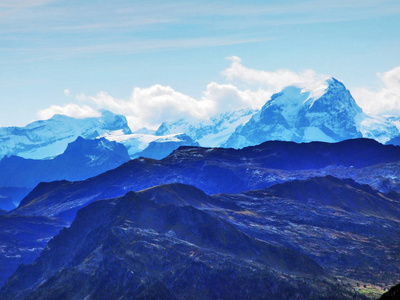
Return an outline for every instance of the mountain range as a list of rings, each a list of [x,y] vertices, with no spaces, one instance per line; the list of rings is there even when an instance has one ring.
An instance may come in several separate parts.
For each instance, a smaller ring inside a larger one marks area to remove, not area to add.
[[[74,142],[69,143],[63,154],[59,155],[52,159],[26,159],[21,157],[15,156],[4,157],[0,162],[0,170],[4,170],[0,174],[0,194],[3,196],[0,200],[0,208],[7,209],[15,208],[23,197],[27,195],[35,186],[41,182],[47,182],[57,180],[83,180],[117,167],[125,162],[130,160],[127,150],[124,146],[115,142],[111,142],[103,138],[92,140],[86,140],[79,136]]]
[[[40,217],[66,224],[72,224],[78,211],[97,201],[122,197],[129,191],[142,191],[138,194],[159,205],[189,206],[207,212],[232,225],[247,235],[305,254],[331,274],[343,277],[344,282],[353,286],[359,281],[373,288],[391,285],[400,272],[400,267],[393,259],[399,251],[396,241],[400,228],[400,195],[387,186],[389,194],[355,182],[368,170],[380,170],[400,161],[400,147],[385,145],[366,139],[356,139],[335,143],[320,143],[269,142],[239,150],[217,148],[181,147],[162,160],[140,158],[127,162],[119,167],[87,180],[75,182],[61,181],[39,184],[20,204],[18,208],[6,214],[4,218]],[[370,171],[368,178],[371,185],[386,179]],[[325,175],[334,174],[338,171],[346,178],[353,174],[353,179],[340,179]],[[24,251],[7,253],[25,258]],[[10,262],[9,275],[13,270],[11,262],[18,258],[8,258]],[[313,231],[313,237],[308,236]]]
[[[393,255],[399,250],[395,236],[399,234],[400,206],[400,196],[381,195],[373,190],[350,181],[343,181],[330,176],[276,185],[264,190],[252,191],[241,194],[220,194],[209,196],[196,188],[183,184],[170,184],[153,187],[136,193],[130,192],[121,197],[96,201],[79,211],[71,226],[52,239],[34,264],[20,266],[1,291],[2,299],[41,298],[97,298],[103,295],[110,297],[200,298],[231,297],[242,294],[244,298],[264,297],[284,299],[296,296],[311,299],[363,299],[362,295],[357,295],[349,284],[353,280],[367,284],[371,281],[382,283],[389,281],[399,272],[399,266]],[[308,184],[333,191],[332,198],[327,199],[315,189],[308,189]],[[363,203],[364,193],[370,194],[370,201]],[[374,211],[374,205],[382,205],[382,211]],[[348,207],[349,199],[356,201],[352,207]],[[358,257],[360,250],[365,254],[362,258]],[[334,276],[342,276],[340,281]],[[371,275],[371,267],[375,275]],[[374,260],[371,264],[370,255]]]
[[[157,130],[142,129],[132,133],[124,116],[105,111],[97,118],[76,119],[58,114],[47,120],[33,122],[24,127],[12,127],[0,128],[0,156],[19,156],[24,158],[39,159],[51,158],[63,153],[68,144],[80,136],[86,139],[104,138],[121,143],[126,147],[131,159],[142,156],[152,158],[163,158],[174,150],[183,145],[192,146],[238,148],[254,145],[270,140],[279,140],[299,142],[321,141],[326,142],[337,142],[348,139],[364,137],[374,139],[382,143],[395,143],[399,136],[400,118],[396,116],[372,116],[363,112],[344,85],[333,77],[315,90],[307,90],[292,86],[272,96],[260,110],[244,109],[229,111],[206,120],[184,119],[161,123]]]
[[[313,91],[290,87],[271,97],[260,110],[243,109],[200,121],[184,120],[162,123],[157,130],[141,129],[132,133],[125,117],[104,111],[99,118],[76,119],[60,116],[32,123],[23,128],[3,128],[0,137],[3,141],[0,164],[0,210],[0,222],[0,299],[216,299],[240,298],[250,299],[375,299],[400,279],[399,249],[400,223],[400,148],[397,144],[399,118],[392,116],[369,116],[361,110],[343,84],[332,78]],[[396,286],[382,297],[396,294]]]
[[[119,291],[119,296],[131,297],[160,292],[159,297],[200,297],[199,291],[213,298],[217,295],[246,295],[250,298],[266,295],[280,299],[298,294],[304,298],[321,299],[351,299],[357,296],[351,287],[357,283],[370,286],[386,285],[399,275],[400,269],[396,256],[399,250],[396,237],[400,234],[400,194],[384,194],[350,180],[341,180],[328,176],[283,183],[265,189],[236,194],[218,194],[209,196],[196,188],[183,184],[169,184],[154,187],[108,200],[98,200],[80,210],[69,229],[64,230],[51,241],[34,264],[19,267],[2,290],[0,295],[5,299],[53,297],[95,297],[108,291]],[[189,289],[195,282],[201,285],[195,290]],[[243,290],[242,286],[252,286],[251,292]],[[18,218],[15,212],[6,218]],[[234,280],[236,289],[228,283]],[[263,285],[256,285],[261,280]]]

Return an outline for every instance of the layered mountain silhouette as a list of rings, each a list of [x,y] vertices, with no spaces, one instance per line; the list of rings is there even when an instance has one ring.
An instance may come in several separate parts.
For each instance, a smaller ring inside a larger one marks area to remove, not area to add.
[[[332,78],[319,89],[307,91],[296,87],[288,87],[268,100],[260,111],[246,110],[228,112],[208,120],[181,120],[163,123],[157,130],[141,129],[132,133],[125,117],[106,112],[97,118],[77,119],[61,116],[32,123],[23,128],[1,128],[0,135],[2,143],[0,167],[0,209],[8,209],[32,189],[16,208],[9,212],[0,210],[0,275],[0,299],[77,299],[118,298],[159,299],[218,298],[317,299],[353,299],[376,298],[400,276],[398,235],[400,228],[400,147],[377,142],[397,143],[397,117],[369,116],[363,113],[343,84]]]
[[[288,299],[294,297],[321,299],[346,299],[363,298],[328,274],[315,262],[297,251],[256,238],[218,216],[218,205],[213,198],[192,187],[184,185],[168,185],[153,188],[139,193],[130,192],[119,198],[97,201],[80,210],[71,226],[52,239],[41,255],[33,264],[20,266],[0,292],[1,299],[33,298],[37,299],[62,298],[130,298],[134,299],[155,298],[172,299],[195,298],[234,298],[238,296],[245,299],[264,298]],[[202,209],[194,207],[201,205]]]
[[[229,111],[214,116],[207,120],[191,119],[182,119],[161,123],[157,130],[142,128],[132,133],[125,116],[114,114],[108,111],[102,111],[99,117],[80,119],[57,115],[47,120],[33,122],[24,127],[8,127],[0,128],[0,157],[13,155],[33,159],[52,158],[63,153],[67,145],[79,136],[88,139],[103,138],[121,143],[126,147],[132,159],[140,156],[159,159],[164,157],[180,146],[230,147],[241,148],[271,140],[302,142],[320,141],[327,142],[338,142],[343,140],[363,137],[377,140],[383,144],[393,139],[392,143],[396,143],[395,138],[400,135],[397,126],[400,118],[396,116],[375,116],[364,114],[342,82],[331,78],[315,89],[304,89],[291,85],[267,100],[261,110],[254,110],[249,108]]]
[[[386,146],[371,140],[356,139],[335,143],[319,143],[298,144],[291,142],[270,142],[240,150],[216,148],[182,147],[163,160],[139,159],[128,162],[117,168],[87,180],[75,182],[61,181],[39,184],[21,203],[19,207],[5,216],[9,218],[43,218],[69,224],[80,221],[54,240],[69,231],[79,235],[72,240],[62,238],[55,253],[43,256],[54,248],[50,242],[48,251],[31,266],[21,267],[7,283],[4,294],[12,298],[22,296],[26,288],[34,299],[44,292],[61,297],[81,297],[67,293],[66,288],[78,287],[79,293],[99,288],[98,293],[104,292],[97,279],[112,274],[115,287],[121,283],[127,272],[118,273],[120,269],[136,271],[153,262],[147,255],[157,253],[159,263],[176,256],[182,259],[194,251],[191,245],[185,253],[180,247],[189,243],[201,248],[216,247],[217,255],[201,254],[203,261],[212,265],[212,274],[225,274],[226,270],[217,267],[212,261],[222,261],[240,248],[219,243],[236,243],[231,234],[212,236],[205,234],[227,224],[237,238],[247,236],[250,240],[241,240],[240,244],[246,244],[245,256],[229,258],[232,267],[229,272],[237,273],[234,266],[260,264],[272,269],[266,273],[256,271],[257,278],[273,278],[270,282],[280,282],[278,290],[292,290],[293,286],[308,286],[304,294],[328,295],[319,288],[326,285],[333,297],[340,294],[344,299],[352,293],[330,276],[340,276],[347,287],[356,288],[355,284],[387,286],[400,274],[400,266],[396,259],[399,249],[397,239],[400,233],[400,195],[394,192],[384,193],[350,179],[341,179],[324,175],[340,171],[344,174],[366,173],[390,167],[399,161],[399,149],[395,146]],[[266,251],[278,262],[277,253],[287,253],[291,267],[296,267],[291,257],[302,254],[313,261],[310,265],[322,267],[324,275],[314,275],[319,283],[315,286],[307,274],[291,276],[297,271],[286,266],[257,260],[257,256],[247,256],[257,248],[259,252]],[[133,281],[131,295],[151,295],[160,289],[162,296],[187,297],[187,292],[173,289],[163,266],[144,281],[150,284],[138,288]],[[137,254],[142,264],[131,266],[132,257],[125,252],[131,249],[133,254],[141,250],[133,242],[142,238],[156,248],[148,253],[144,251]],[[118,240],[104,239],[115,231],[112,226],[120,221],[128,227],[129,234]],[[4,276],[11,276],[17,264],[15,257],[5,269]],[[196,274],[191,280],[200,279],[196,268],[191,265],[183,274]],[[34,258],[20,251],[17,255],[30,264]],[[279,281],[273,272],[281,272],[288,281]],[[98,262],[104,260],[103,248],[109,249],[106,265]],[[269,296],[273,291],[254,286],[255,291],[263,291]],[[381,180],[382,173],[368,178],[373,182]],[[212,279],[222,283],[228,278],[215,275]],[[186,242],[171,243],[174,237]],[[41,276],[47,279],[40,284],[36,280]],[[329,276],[328,285],[319,281]],[[335,294],[332,289],[335,285],[341,291]],[[243,282],[253,282],[243,274]],[[268,251],[260,247],[264,243],[268,244]],[[122,261],[111,259],[112,255],[120,257]],[[168,270],[176,270],[174,265],[169,265]],[[84,282],[85,288],[80,288],[79,282]],[[248,242],[254,239],[262,244]],[[125,195],[128,191],[141,191]],[[216,296],[212,288],[209,295]],[[69,262],[61,260],[64,255]],[[176,271],[177,281],[181,279]]]
[[[115,142],[111,142],[103,138],[92,140],[88,140],[78,137],[75,141],[69,144],[64,153],[52,159],[44,160],[25,159],[21,157],[13,156],[3,158],[0,162],[0,188],[0,193],[4,194],[0,202],[0,207],[8,209],[14,208],[38,183],[64,179],[73,181],[86,179],[102,173],[119,166],[130,159],[126,149],[124,146]]]
[[[400,148],[395,146],[386,146],[372,140],[362,139],[355,139],[332,144],[328,143],[315,142],[306,144],[299,144],[291,142],[267,142],[260,145],[239,150],[218,148],[181,147],[166,158],[161,160],[146,159],[142,158],[130,161],[115,169],[81,182],[73,182],[63,181],[52,183],[41,183],[23,200],[15,211],[14,214],[38,215],[50,217],[60,217],[72,222],[77,210],[91,202],[100,199],[117,197],[123,195],[128,191],[136,191],[167,183],[183,183],[193,185],[209,194],[222,193],[236,193],[248,190],[266,188],[273,184],[295,179],[303,179],[316,176],[335,174],[339,169],[342,177],[357,177],[364,169],[378,167],[400,160]],[[373,172],[369,172],[368,181],[377,183],[386,179],[380,174],[375,178]]]

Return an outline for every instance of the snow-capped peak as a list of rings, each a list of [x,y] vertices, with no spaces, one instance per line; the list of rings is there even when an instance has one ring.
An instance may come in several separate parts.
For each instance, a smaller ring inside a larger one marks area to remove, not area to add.
[[[355,119],[362,111],[344,85],[334,78],[330,78],[320,85],[316,86],[314,90],[310,90],[294,86],[287,87],[282,92],[272,95],[271,99],[266,102],[259,113],[255,114],[247,123],[237,129],[224,146],[239,148],[258,144],[267,140],[282,140],[300,142],[318,141],[333,142],[351,138],[357,138],[362,136],[359,130]]]

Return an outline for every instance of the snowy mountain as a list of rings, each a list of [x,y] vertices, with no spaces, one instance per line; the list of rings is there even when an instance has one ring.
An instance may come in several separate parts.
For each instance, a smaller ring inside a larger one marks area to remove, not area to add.
[[[244,109],[227,112],[206,120],[186,119],[162,123],[156,131],[143,128],[135,132],[131,131],[124,116],[105,111],[97,118],[77,119],[61,115],[56,115],[48,120],[33,122],[24,127],[12,127],[0,128],[0,157],[15,155],[23,158],[38,159],[52,158],[64,152],[68,144],[80,136],[86,139],[103,138],[121,143],[127,148],[131,159],[141,156],[161,159],[180,146],[227,147],[240,148],[261,143],[270,140],[278,140],[300,142],[320,141],[333,142],[349,139],[363,137],[374,139],[381,143],[385,143],[400,135],[400,116],[373,116],[365,114],[342,83],[332,78],[315,90],[307,90],[292,86],[272,96],[260,110]]]
[[[0,128],[0,157],[14,155],[26,158],[37,159],[50,158],[60,154],[65,150],[68,144],[76,140],[78,136],[88,139],[93,139],[104,133],[117,130],[120,130],[126,134],[130,134],[131,131],[124,116],[120,115],[116,115],[108,111],[103,111],[101,116],[98,118],[75,119],[64,115],[54,115],[51,119],[36,121],[31,123],[24,127],[6,127]]]
[[[132,159],[140,157],[140,156],[149,158],[160,159],[165,157],[180,146],[200,146],[197,142],[193,141],[190,137],[185,134],[180,133],[174,134],[169,134],[160,136],[152,134],[140,133],[125,134],[121,129],[116,131],[108,132],[99,137],[122,144],[127,148],[129,155]]]
[[[331,142],[335,142],[343,140],[362,137],[358,124],[362,111],[344,85],[335,79],[332,78],[326,81],[326,85],[315,91],[306,91],[296,87],[287,87],[281,92],[273,95],[269,101],[262,107],[261,111],[257,113],[246,123],[238,127],[232,135],[224,145],[226,147],[242,148],[246,146],[258,144],[268,140],[279,140],[301,142],[320,141]]]
[[[396,116],[386,116],[388,115],[380,116],[376,116],[368,115],[364,114],[359,126],[360,126],[360,130],[364,137],[377,140],[381,143],[385,143],[398,145],[394,139],[399,136],[400,124],[400,117]]]
[[[200,146],[199,143],[193,141],[190,137],[185,134],[175,134],[177,135],[164,136],[160,137],[154,141],[149,143],[148,147],[141,152],[135,154],[135,158],[142,157],[157,159],[163,159],[181,146]]]
[[[248,121],[257,111],[249,109],[242,109],[225,113],[207,120],[196,120],[182,119],[172,122],[165,122],[161,124],[155,133],[149,130],[144,128],[133,133],[127,134],[120,130],[105,133],[99,136],[123,144],[128,150],[129,155],[132,159],[140,156],[144,157],[161,159],[169,154],[180,146],[193,146],[218,147],[225,143],[238,126]]]
[[[170,134],[184,133],[204,147],[218,147],[225,143],[238,126],[248,121],[258,110],[244,109],[227,112],[207,120],[196,121],[181,119],[174,122],[165,122],[161,124],[156,133],[159,136]]]
[[[124,146],[115,142],[111,142],[103,138],[100,139],[88,140],[78,137],[74,142],[70,143],[64,153],[52,159],[44,159],[40,160],[28,159],[16,156],[4,157],[0,162],[0,206],[4,209],[11,209],[15,207],[28,192],[41,182],[48,182],[58,180],[72,180],[70,181],[83,180],[92,177],[119,166],[124,163],[130,160],[127,150]]]

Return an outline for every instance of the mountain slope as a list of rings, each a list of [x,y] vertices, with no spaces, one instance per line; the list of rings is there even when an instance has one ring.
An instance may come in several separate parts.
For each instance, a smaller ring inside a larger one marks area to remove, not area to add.
[[[78,298],[95,299],[100,297],[109,298],[145,298],[155,293],[159,298],[196,299],[232,298],[241,295],[243,299],[266,298],[288,299],[292,297],[320,299],[347,299],[360,298],[329,277],[318,264],[300,254],[286,248],[269,244],[247,235],[225,221],[204,210],[199,210],[189,205],[173,204],[158,204],[164,200],[152,201],[146,199],[144,194],[139,195],[131,192],[124,196],[114,199],[97,201],[79,211],[72,225],[49,242],[48,246],[34,264],[20,267],[0,292],[1,299],[18,299],[24,297],[39,299],[50,298]],[[187,187],[179,186],[171,188],[176,192]],[[163,187],[163,194],[171,189]]]
[[[27,187],[35,187],[38,183],[43,181],[66,180],[82,180],[97,175],[114,168],[126,162],[130,159],[126,149],[123,145],[112,142],[105,139],[86,140],[79,136],[75,141],[69,144],[63,154],[48,160],[41,160],[25,159],[21,157],[13,156],[3,158],[0,162],[0,186]]]
[[[0,157],[7,155],[13,155],[33,159],[40,159],[53,157],[62,153],[70,142],[72,142],[80,136],[86,139],[93,139],[104,133],[117,130],[121,130],[126,134],[131,133],[125,117],[121,115],[116,115],[104,110],[99,118],[94,118],[77,119],[61,115],[54,115],[50,120],[36,121],[24,127],[6,127],[0,128]]]
[[[317,142],[306,144],[298,144],[291,142],[267,142],[258,146],[250,147],[239,150],[218,148],[181,147],[163,160],[141,159],[132,160],[115,169],[81,182],[74,182],[44,183],[40,185],[22,201],[14,213],[28,215],[41,215],[51,217],[61,217],[72,222],[77,210],[95,200],[120,196],[131,190],[136,191],[167,183],[183,183],[193,185],[209,194],[222,193],[236,193],[248,190],[265,188],[290,179],[303,179],[316,176],[335,174],[337,170],[341,169],[341,175],[363,173],[361,168],[378,164],[394,162],[400,160],[400,147],[380,144],[372,140],[356,139],[333,144]],[[367,180],[381,182],[385,178],[376,177],[370,172]]]
[[[397,258],[400,248],[398,242],[400,231],[400,195],[395,193],[383,194],[376,191],[365,185],[360,185],[349,179],[340,180],[331,176],[306,179],[302,181],[298,180],[275,185],[264,190],[250,191],[240,194],[220,194],[212,196],[215,200],[219,200],[227,210],[223,211],[214,210],[216,214],[248,234],[257,238],[288,247],[312,258],[320,264],[327,272],[331,272],[355,288],[359,285],[366,285],[365,290],[372,294],[374,299],[386,288],[395,283],[400,274],[400,263]]]
[[[15,215],[11,216],[5,214],[0,216],[0,286],[2,286],[14,272],[21,263],[28,264],[33,262],[40,254],[46,246],[48,241],[60,231],[63,227],[68,226],[66,222],[59,220],[42,217],[16,216]]]
[[[350,179],[345,180],[341,180],[331,176],[320,178],[312,178],[304,181],[297,180],[275,185],[269,188],[265,191],[279,197],[292,199],[303,202],[316,201],[324,201],[320,205],[331,207],[351,213],[356,213],[377,218],[382,218],[395,221],[400,223],[400,195],[396,193],[385,195],[373,189],[367,185],[361,185]]]
[[[246,123],[238,127],[232,135],[224,145],[224,147],[242,148],[246,146],[255,145],[268,140],[279,140],[299,142],[321,141],[328,142],[336,142],[348,139],[363,137],[357,127],[357,122],[356,117],[363,112],[357,105],[350,93],[342,83],[333,78],[327,81],[327,86],[321,95],[314,95],[310,92],[294,87],[285,88],[282,92],[273,95],[269,101],[262,107],[261,111],[256,114]]]

